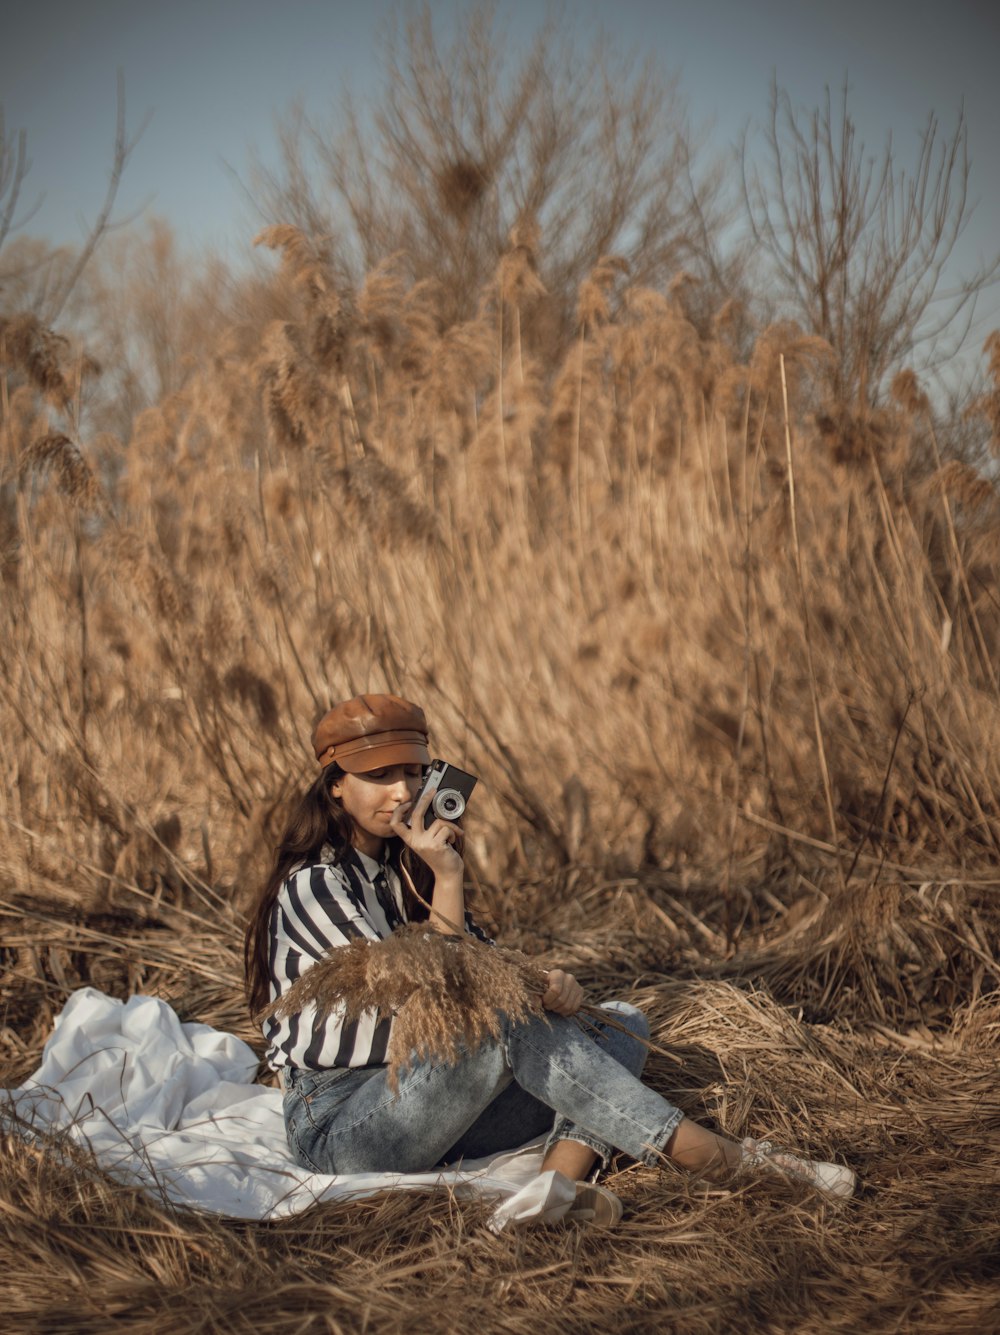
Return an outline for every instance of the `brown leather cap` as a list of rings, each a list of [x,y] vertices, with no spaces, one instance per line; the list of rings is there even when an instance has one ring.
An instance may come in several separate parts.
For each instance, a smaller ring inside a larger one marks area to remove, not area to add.
[[[427,746],[428,731],[424,714],[421,708],[397,696],[385,694],[360,695],[335,706],[317,724],[313,732],[312,741],[317,759],[323,768],[334,762],[346,772],[359,774],[388,765],[415,763],[427,765],[431,762]]]

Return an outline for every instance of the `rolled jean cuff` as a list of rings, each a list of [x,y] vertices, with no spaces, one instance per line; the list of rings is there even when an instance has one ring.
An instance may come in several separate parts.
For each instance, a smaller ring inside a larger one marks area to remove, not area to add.
[[[558,1141],[568,1140],[585,1145],[598,1156],[599,1162],[588,1176],[588,1180],[593,1180],[607,1168],[613,1148],[563,1117],[558,1117],[544,1147],[546,1155]],[[656,1166],[663,1158],[666,1146],[684,1117],[682,1110],[674,1109],[660,1133],[652,1139],[648,1147],[639,1157],[639,1161],[648,1166]]]

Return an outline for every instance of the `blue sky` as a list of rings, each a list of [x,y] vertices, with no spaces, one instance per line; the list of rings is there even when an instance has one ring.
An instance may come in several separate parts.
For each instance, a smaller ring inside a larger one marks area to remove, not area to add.
[[[297,98],[319,118],[333,111],[346,84],[361,96],[377,87],[376,35],[395,5],[389,0],[172,0],[27,0],[3,23],[0,86],[8,133],[24,128],[33,165],[22,199],[22,208],[45,197],[22,231],[61,243],[78,240],[103,199],[114,131],[117,69],[124,70],[130,126],[151,117],[126,171],[117,212],[126,214],[145,205],[171,222],[185,245],[220,245],[233,256],[245,251],[256,227],[233,173],[246,177],[251,147],[275,159],[275,119]],[[937,114],[947,132],[965,99],[977,212],[962,244],[966,264],[1000,247],[1000,5],[982,0],[907,0],[699,0],[566,0],[559,19],[584,48],[602,28],[624,50],[650,56],[678,79],[694,123],[712,122],[714,144],[737,142],[747,124],[764,119],[772,71],[798,105],[812,107],[849,77],[852,112],[870,149],[878,150],[891,130],[901,162],[910,161],[929,111]],[[508,0],[496,7],[514,40],[530,33],[544,12],[537,0]],[[442,32],[468,4],[450,0],[431,5]]]

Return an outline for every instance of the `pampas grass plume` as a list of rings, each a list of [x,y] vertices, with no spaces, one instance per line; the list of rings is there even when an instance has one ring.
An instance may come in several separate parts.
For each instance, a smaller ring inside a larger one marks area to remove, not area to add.
[[[35,439],[22,454],[20,464],[20,477],[24,478],[33,473],[40,475],[53,474],[60,492],[78,508],[85,511],[95,511],[103,508],[103,499],[100,487],[92,469],[80,450],[68,437],[60,433],[49,433]]]
[[[276,1001],[257,1018],[283,1017],[313,1005],[321,1019],[342,1007],[348,1024],[372,1009],[395,1015],[387,1055],[391,1087],[396,1089],[400,1073],[410,1068],[415,1059],[456,1062],[464,1052],[475,1052],[486,1040],[500,1038],[503,1015],[516,1023],[544,1013],[540,1002],[546,985],[544,975],[525,955],[509,949],[489,946],[472,937],[445,935],[420,924],[408,924],[380,942],[359,939],[339,948],[312,966]]]

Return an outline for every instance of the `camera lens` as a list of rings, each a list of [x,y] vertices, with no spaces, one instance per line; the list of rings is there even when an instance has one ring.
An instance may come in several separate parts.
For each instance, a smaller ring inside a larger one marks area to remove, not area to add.
[[[458,819],[464,812],[466,804],[462,794],[454,789],[446,789],[438,791],[433,800],[432,806],[436,816],[448,820]]]

